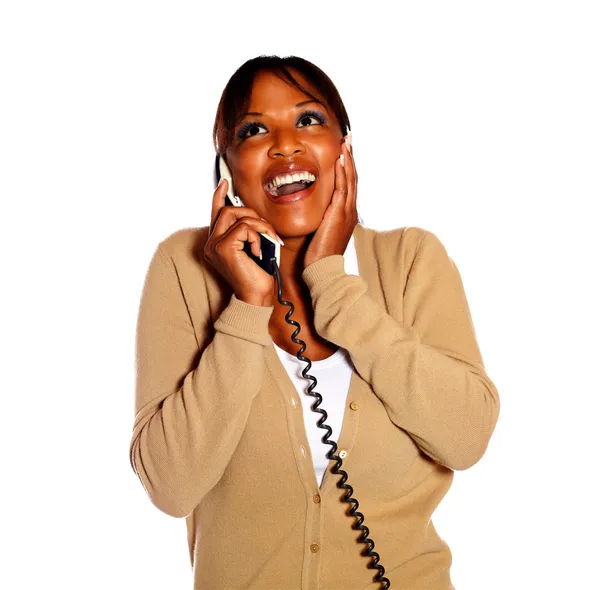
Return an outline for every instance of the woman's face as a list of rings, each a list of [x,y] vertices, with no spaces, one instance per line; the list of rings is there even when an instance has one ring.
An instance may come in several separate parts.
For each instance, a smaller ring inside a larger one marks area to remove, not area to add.
[[[271,73],[261,72],[255,77],[248,112],[237,126],[233,143],[225,154],[231,173],[236,193],[248,207],[270,222],[281,237],[305,236],[316,231],[331,200],[335,185],[335,163],[341,152],[342,134],[337,118],[328,105],[315,102],[302,92]],[[305,199],[284,203],[269,198],[267,185],[279,167],[293,163],[317,176]],[[299,72],[292,70],[295,79],[321,99]]]

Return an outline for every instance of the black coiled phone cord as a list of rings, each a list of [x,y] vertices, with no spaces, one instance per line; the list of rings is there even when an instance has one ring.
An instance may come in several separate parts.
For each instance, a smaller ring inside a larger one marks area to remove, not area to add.
[[[335,474],[343,475],[336,484],[338,488],[342,488],[347,491],[342,500],[353,505],[347,513],[351,516],[357,516],[357,521],[351,525],[353,529],[363,531],[359,541],[368,545],[362,554],[373,558],[368,567],[379,570],[373,581],[382,582],[382,590],[390,589],[390,580],[384,576],[385,568],[379,564],[379,554],[374,551],[374,542],[369,537],[370,532],[367,526],[363,525],[364,515],[358,511],[359,503],[353,496],[353,487],[346,483],[348,474],[341,468],[342,460],[337,454],[337,443],[329,438],[333,430],[323,422],[328,418],[325,410],[318,408],[323,398],[318,392],[312,392],[318,380],[308,373],[312,365],[310,359],[301,355],[306,348],[306,343],[296,337],[300,331],[300,324],[290,318],[294,310],[293,303],[282,299],[281,279],[276,259],[274,256],[271,260],[273,270],[277,280],[277,295],[279,303],[292,308],[284,315],[287,323],[296,327],[291,339],[296,344],[300,344],[301,348],[296,354],[297,358],[309,364],[302,371],[302,376],[313,381],[307,388],[307,393],[317,399],[311,409],[322,415],[317,424],[320,428],[325,429],[326,433],[321,440],[333,447],[326,456],[337,461],[331,470]]]

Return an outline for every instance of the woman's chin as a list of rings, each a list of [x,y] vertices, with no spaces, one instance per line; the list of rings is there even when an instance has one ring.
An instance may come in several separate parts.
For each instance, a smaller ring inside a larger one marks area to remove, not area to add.
[[[303,198],[283,204],[275,202],[271,197],[264,205],[266,210],[264,216],[273,226],[275,230],[285,243],[285,237],[292,238],[304,237],[315,232],[319,228],[325,212],[331,201],[331,191],[328,199],[322,194],[324,186],[316,186],[319,190],[299,191],[305,194]]]
[[[302,237],[314,233],[319,228],[323,215],[319,215],[313,210],[298,212],[292,214],[283,215],[279,213],[273,221],[273,227],[285,243],[285,238]]]
[[[319,227],[320,220],[308,219],[301,219],[295,218],[292,220],[281,220],[276,224],[272,224],[279,237],[285,242],[286,238],[301,238],[315,233]]]

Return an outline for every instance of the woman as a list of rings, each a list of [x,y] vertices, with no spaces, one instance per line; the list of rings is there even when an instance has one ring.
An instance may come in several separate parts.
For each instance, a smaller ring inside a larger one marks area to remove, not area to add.
[[[173,517],[185,517],[195,589],[373,589],[385,588],[453,590],[450,577],[451,553],[429,518],[452,483],[454,471],[474,466],[485,452],[499,415],[499,394],[484,369],[459,271],[434,233],[414,226],[379,232],[357,223],[357,172],[347,140],[350,121],[333,82],[316,65],[297,57],[260,56],[239,67],[222,94],[214,129],[215,148],[230,167],[235,191],[245,207],[224,206],[228,183],[225,179],[214,192],[210,227],[177,230],[159,243],[149,265],[140,304],[137,329],[136,413],[129,460],[154,505]],[[311,396],[302,371],[308,365],[296,357],[301,347],[291,340],[295,327],[284,320],[289,308],[278,303],[277,282],[242,250],[246,240],[259,255],[259,231],[283,240],[279,267],[283,299],[294,303],[294,314],[317,387]],[[350,484],[381,564],[374,561],[345,496]],[[315,411],[315,392],[321,392],[336,459]],[[307,172],[302,180],[313,183],[307,188],[282,175],[294,165]],[[337,469],[342,463],[348,474],[345,487]]]

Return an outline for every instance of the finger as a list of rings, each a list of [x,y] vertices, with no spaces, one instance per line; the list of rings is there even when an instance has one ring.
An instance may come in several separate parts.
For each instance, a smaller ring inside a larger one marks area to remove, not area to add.
[[[242,218],[258,217],[258,214],[251,209],[244,207],[226,207],[224,204],[217,212],[217,217],[214,223],[211,237],[219,238],[225,234],[229,229],[230,227],[234,225]]]
[[[251,213],[251,216],[241,217],[239,223],[246,223],[256,231],[268,235],[272,238],[277,242],[281,242],[279,238],[272,225],[268,221],[261,217],[252,209],[248,209],[249,213]]]
[[[222,237],[221,240],[231,237],[228,242],[232,243],[232,247],[236,250],[243,251],[245,241],[249,242],[252,253],[259,258],[261,254],[261,244],[260,237],[257,231],[253,228],[251,224],[246,221],[241,221],[237,223],[229,228]]]
[[[357,184],[357,176],[354,161],[352,154],[345,141],[342,141],[342,152],[346,158],[344,162],[346,175],[348,182],[348,190],[347,203],[349,210],[356,206]]]
[[[332,198],[332,203],[336,203],[341,202],[342,207],[345,203],[348,191],[348,182],[345,167],[342,163],[342,157],[340,156],[336,162],[335,188],[333,197]]]
[[[345,146],[348,148],[349,157],[349,161],[350,161],[352,165],[353,178],[353,182],[356,186],[358,183],[358,175],[353,154],[353,148],[351,142],[351,141],[349,141],[349,145]],[[351,131],[346,137],[350,139],[351,140]]]
[[[273,238],[275,241],[279,241],[278,237],[274,229],[270,223],[262,218],[252,209],[245,207],[232,207],[223,210],[217,219],[214,228],[214,232],[215,236],[220,237],[228,233],[231,227],[245,223],[258,232],[266,234]]]
[[[211,219],[209,227],[209,237],[212,233],[220,212],[225,205],[225,197],[227,193],[229,185],[229,181],[223,177],[222,177],[213,195],[211,213]]]

